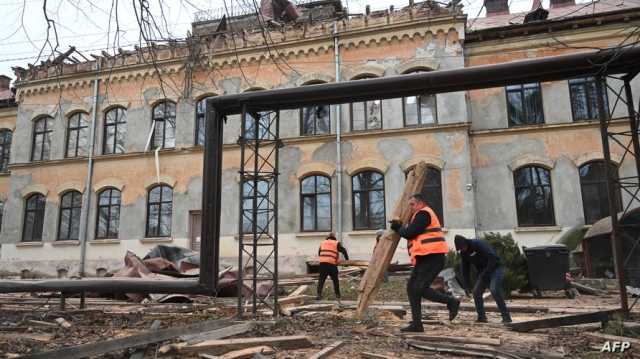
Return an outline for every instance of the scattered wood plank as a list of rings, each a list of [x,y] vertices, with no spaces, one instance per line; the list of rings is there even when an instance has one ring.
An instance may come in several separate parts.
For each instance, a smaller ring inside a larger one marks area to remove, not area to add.
[[[40,326],[53,327],[57,328],[59,326],[57,323],[53,323],[44,321],[32,320],[27,320],[27,323],[30,324]]]
[[[360,283],[356,316],[361,317],[369,305],[374,299],[387,269],[396,250],[400,237],[395,231],[390,230],[386,230],[376,246],[370,262]],[[421,162],[416,165],[415,169],[408,174],[402,195],[396,204],[393,212],[391,216],[392,219],[398,219],[404,223],[410,221],[411,211],[408,205],[408,200],[411,195],[420,191],[426,178],[426,162]]]
[[[282,305],[295,304],[303,304],[306,302],[310,301],[313,297],[309,295],[295,295],[297,296],[292,296],[281,298],[278,299],[278,304],[282,306]]]
[[[524,359],[524,357],[514,354],[504,352],[492,349],[487,349],[482,347],[466,345],[465,346],[439,343],[438,344],[417,342],[408,342],[408,345],[413,348],[428,351],[458,355],[470,356],[476,358],[486,358],[509,359]]]
[[[235,324],[227,327],[206,332],[202,333],[193,334],[185,335],[180,336],[180,339],[189,343],[189,344],[193,344],[204,341],[208,340],[223,339],[228,337],[245,333],[249,331],[253,328],[253,322],[246,322],[244,323]]]
[[[507,326],[514,331],[523,332],[528,332],[536,329],[549,328],[572,325],[599,322],[604,322],[609,320],[610,316],[619,311],[619,309],[614,310],[600,311],[596,312],[581,314],[549,318],[529,321],[512,323]]]
[[[60,318],[56,318],[55,321],[59,325],[64,328],[67,329],[72,327],[72,324],[68,322],[68,321],[61,317]]]
[[[322,311],[331,311],[335,307],[334,304],[311,304],[308,305],[293,307],[283,309],[283,314],[288,315],[294,315],[297,313],[309,311],[319,312]]]
[[[177,337],[181,335],[193,334],[221,328],[229,325],[230,321],[224,320],[206,321],[187,326],[151,331],[140,334],[117,339],[103,341],[96,343],[85,344],[52,351],[33,354],[23,356],[23,358],[44,359],[77,359],[100,355],[115,351],[159,342]]]
[[[144,345],[136,350],[130,357],[129,359],[143,359],[149,347],[149,345]],[[151,326],[150,325],[150,330],[153,331],[157,330],[160,328],[161,322],[160,320],[154,320]]]
[[[342,346],[345,344],[344,341],[335,341],[327,346],[316,354],[310,356],[309,359],[322,359],[327,358],[330,356]]]
[[[593,288],[589,286],[575,282],[571,282],[571,285],[579,291],[580,293],[592,295],[602,296],[607,294],[605,291]]]
[[[361,358],[370,359],[395,359],[395,357],[377,354],[366,352],[362,352],[360,355]]]
[[[258,354],[271,355],[275,353],[275,351],[273,348],[266,346],[259,346],[240,350],[232,351],[220,356],[215,356],[207,354],[201,353],[199,354],[200,358],[207,359],[247,359],[254,358]]]
[[[611,341],[626,342],[637,345],[640,345],[640,339],[633,338],[621,336],[612,335],[601,333],[586,332],[584,334],[590,337],[598,339],[603,339]]]
[[[312,343],[308,336],[280,336],[278,337],[267,337],[245,338],[218,340],[211,340],[202,342],[197,344],[184,346],[178,349],[178,353],[204,353],[218,355],[221,353],[236,350],[262,345],[270,346],[283,349],[299,349],[311,347]]]
[[[484,338],[474,337],[475,338],[461,336],[457,337],[445,336],[436,336],[424,334],[404,334],[403,337],[410,339],[431,342],[447,342],[454,343],[473,344],[482,345],[501,346],[501,339],[488,338]]]
[[[309,287],[309,285],[301,285],[291,293],[287,296],[290,297],[294,297],[300,295],[301,295],[305,292],[306,292]]]
[[[23,339],[23,340],[27,340],[43,342],[49,342],[53,339],[54,335],[50,334],[25,333],[24,333],[4,333],[0,335],[0,341],[5,341],[9,340],[11,341]]]

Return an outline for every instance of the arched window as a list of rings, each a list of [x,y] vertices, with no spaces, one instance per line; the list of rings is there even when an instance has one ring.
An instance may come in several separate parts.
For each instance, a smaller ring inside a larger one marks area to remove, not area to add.
[[[8,170],[8,166],[10,158],[10,153],[12,141],[12,132],[9,130],[3,129],[5,130],[0,130],[0,172],[5,172]]]
[[[437,124],[437,112],[436,95],[419,95],[417,96],[403,97],[403,115],[405,127],[427,125],[433,125]],[[422,72],[426,72],[426,70],[415,70],[406,72],[406,74],[413,74]]]
[[[311,135],[318,135],[330,133],[330,105],[316,105],[302,108],[300,111],[300,128],[302,136]],[[314,82],[309,82],[303,85],[304,86],[324,83],[324,81],[312,81]]]
[[[351,131],[362,131],[378,129],[382,129],[382,100],[372,100],[361,102],[351,103],[350,107],[351,117]],[[362,76],[355,79],[357,80],[371,78],[375,78],[372,76]]]
[[[579,168],[580,181],[585,221],[586,224],[592,224],[605,217],[610,216],[609,205],[609,196],[607,188],[607,177],[605,162],[604,160],[599,160],[586,163]],[[615,204],[618,212],[622,210],[622,205],[620,189],[616,186]],[[610,163],[609,170],[617,180],[618,174],[618,170],[615,164]]]
[[[301,231],[331,231],[331,178],[320,175],[314,175],[303,178],[301,181],[300,195],[301,209]]]
[[[385,228],[385,209],[384,186],[384,178],[383,174],[375,171],[365,171],[357,174],[352,177],[352,206],[353,228],[357,230],[362,229],[380,229]]]
[[[175,148],[176,116],[176,107],[175,103],[168,101],[164,101],[157,104],[153,109],[153,123],[155,127],[153,135],[153,148]]]
[[[205,141],[205,131],[206,125],[205,127],[206,111],[206,104],[208,99],[213,98],[211,96],[200,99],[197,103],[196,106],[195,133],[195,145],[199,146],[203,146]]]
[[[127,112],[125,108],[119,107],[115,107],[106,112],[104,124],[103,145],[103,154],[116,154],[125,152],[125,143],[127,131]]]
[[[149,189],[148,196],[146,230],[146,237],[150,238],[157,237],[169,237],[171,234],[172,208],[172,196],[173,192],[171,187],[167,185],[158,185]]]
[[[441,224],[444,225],[443,208],[442,181],[440,169],[430,166],[428,166],[425,171],[425,181],[421,190],[421,194],[424,196],[428,206],[436,213]],[[408,173],[405,173],[405,178]]]
[[[34,122],[34,127],[31,158],[31,161],[36,161],[47,160],[50,158],[51,138],[52,130],[53,132],[52,123],[53,119],[50,117],[41,117]]]
[[[23,230],[22,241],[26,242],[33,241],[41,241],[43,231],[44,217],[46,200],[44,195],[37,193],[30,195],[26,200]]]
[[[60,203],[59,223],[57,240],[79,240],[79,233],[82,204],[82,194],[77,191],[69,191],[62,195]]]
[[[520,227],[541,226],[551,226],[555,225],[555,221],[550,171],[540,166],[531,165],[522,167],[516,170],[514,174],[515,193],[517,210],[518,224]]]
[[[65,154],[66,158],[86,156],[88,151],[88,123],[86,113],[78,112],[69,117],[67,129],[67,138]]]
[[[96,239],[117,239],[119,232],[119,220],[120,214],[121,194],[119,190],[114,188],[108,188],[101,191],[98,195],[97,222],[96,227]]]
[[[243,214],[242,223],[243,233],[253,233],[253,202],[255,197],[257,207],[256,210],[256,234],[269,233],[269,182],[264,180],[259,180],[254,189],[254,182],[250,180],[243,183],[242,198]]]

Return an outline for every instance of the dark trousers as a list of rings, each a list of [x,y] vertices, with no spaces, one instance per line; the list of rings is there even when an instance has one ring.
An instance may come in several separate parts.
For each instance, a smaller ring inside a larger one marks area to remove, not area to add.
[[[333,282],[334,290],[336,298],[340,298],[340,292],[338,274],[338,269],[336,265],[325,263],[320,263],[319,270],[319,278],[317,292],[317,296],[321,297],[325,281],[328,275]]]
[[[504,266],[500,266],[494,270],[489,279],[485,281],[479,278],[473,293],[477,314],[479,319],[486,319],[486,314],[484,308],[484,301],[482,296],[486,288],[488,287],[501,313],[503,320],[510,319],[510,315],[505,302],[502,290],[504,278]]]
[[[443,270],[445,263],[445,254],[433,254],[424,256],[417,256],[415,266],[412,270],[407,286],[407,291],[412,313],[412,321],[414,325],[422,327],[421,302],[423,298],[434,302],[452,305],[456,300],[452,297],[434,290],[430,286],[437,276]]]

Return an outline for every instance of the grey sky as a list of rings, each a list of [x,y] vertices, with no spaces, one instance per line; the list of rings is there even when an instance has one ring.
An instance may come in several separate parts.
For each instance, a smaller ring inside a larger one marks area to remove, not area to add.
[[[139,33],[135,15],[130,1],[119,1],[118,16],[120,31],[116,37],[115,11],[110,0],[48,0],[47,15],[57,23],[59,50],[63,52],[73,45],[87,57],[91,53],[98,53],[102,50],[113,52],[115,38],[117,39],[116,46],[126,48],[138,43]],[[46,44],[47,24],[43,14],[42,0],[0,0],[0,14],[2,14],[2,25],[0,29],[0,73],[14,78],[11,66],[23,66],[35,62],[42,46],[46,47],[40,60],[44,60],[51,51],[51,47]],[[180,38],[185,37],[196,12],[200,10],[215,9],[223,13],[223,0],[164,0],[164,15],[166,27],[159,12],[158,1],[150,1],[164,35]],[[373,10],[384,9],[392,5],[399,7],[408,5],[408,0],[343,0],[343,4],[353,13],[363,12],[365,5],[370,4]],[[464,10],[470,18],[476,17],[481,8],[482,0],[462,0]],[[524,11],[529,9],[533,0],[510,0],[512,12]],[[226,0],[231,12],[243,7],[239,4],[252,4],[251,0]],[[51,30],[50,39],[55,46],[55,36]]]

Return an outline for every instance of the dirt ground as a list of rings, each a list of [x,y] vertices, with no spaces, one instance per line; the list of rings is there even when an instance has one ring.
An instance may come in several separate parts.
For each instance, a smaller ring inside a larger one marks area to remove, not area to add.
[[[162,328],[173,328],[206,320],[225,318],[236,319],[235,298],[200,298],[194,303],[161,304],[155,303],[141,304],[97,298],[88,298],[86,310],[78,310],[78,298],[67,298],[65,311],[60,309],[59,299],[38,297],[25,294],[0,295],[0,357],[9,357],[58,349],[65,347],[124,337],[148,331],[154,321],[159,320]],[[306,358],[331,343],[340,340],[346,343],[330,357],[335,358],[359,358],[364,351],[393,358],[456,358],[460,356],[423,351],[409,346],[408,341],[399,335],[399,327],[406,325],[409,314],[404,289],[405,277],[391,277],[388,283],[384,283],[375,305],[400,305],[407,309],[407,315],[403,318],[386,309],[370,309],[364,318],[356,318],[352,300],[356,298],[356,291],[359,278],[347,278],[341,282],[343,305],[334,307],[331,311],[303,312],[290,317],[281,317],[275,320],[271,317],[259,316],[260,323],[252,330],[236,337],[256,337],[290,335],[308,335],[314,344],[313,348],[276,352],[274,358]],[[640,345],[634,344],[623,354],[604,354],[600,350],[606,340],[590,337],[585,333],[596,332],[639,338],[638,330],[624,329],[620,321],[611,321],[604,330],[597,324],[537,330],[529,333],[517,333],[500,324],[499,313],[488,311],[489,324],[478,324],[474,322],[476,315],[470,299],[464,298],[463,309],[457,319],[449,323],[446,308],[424,309],[423,316],[426,321],[425,334],[436,336],[501,339],[499,350],[518,354],[522,357],[607,358],[640,358]],[[619,304],[616,295],[601,296],[581,295],[574,299],[566,299],[563,292],[550,292],[540,299],[534,299],[527,295],[512,298],[507,303],[514,308],[512,315],[515,322],[568,314],[614,308]],[[156,349],[167,342],[150,345],[144,358],[190,358],[186,354],[161,356]],[[134,349],[109,353],[100,358],[129,358]],[[330,281],[325,285],[323,303],[333,303],[332,285]],[[528,306],[548,308],[547,312],[525,313],[514,310]],[[627,321],[640,323],[640,310],[635,307]],[[53,325],[57,318],[63,318],[71,324],[69,328]],[[306,294],[315,295],[315,285],[311,285]],[[486,307],[495,306],[490,297]]]

